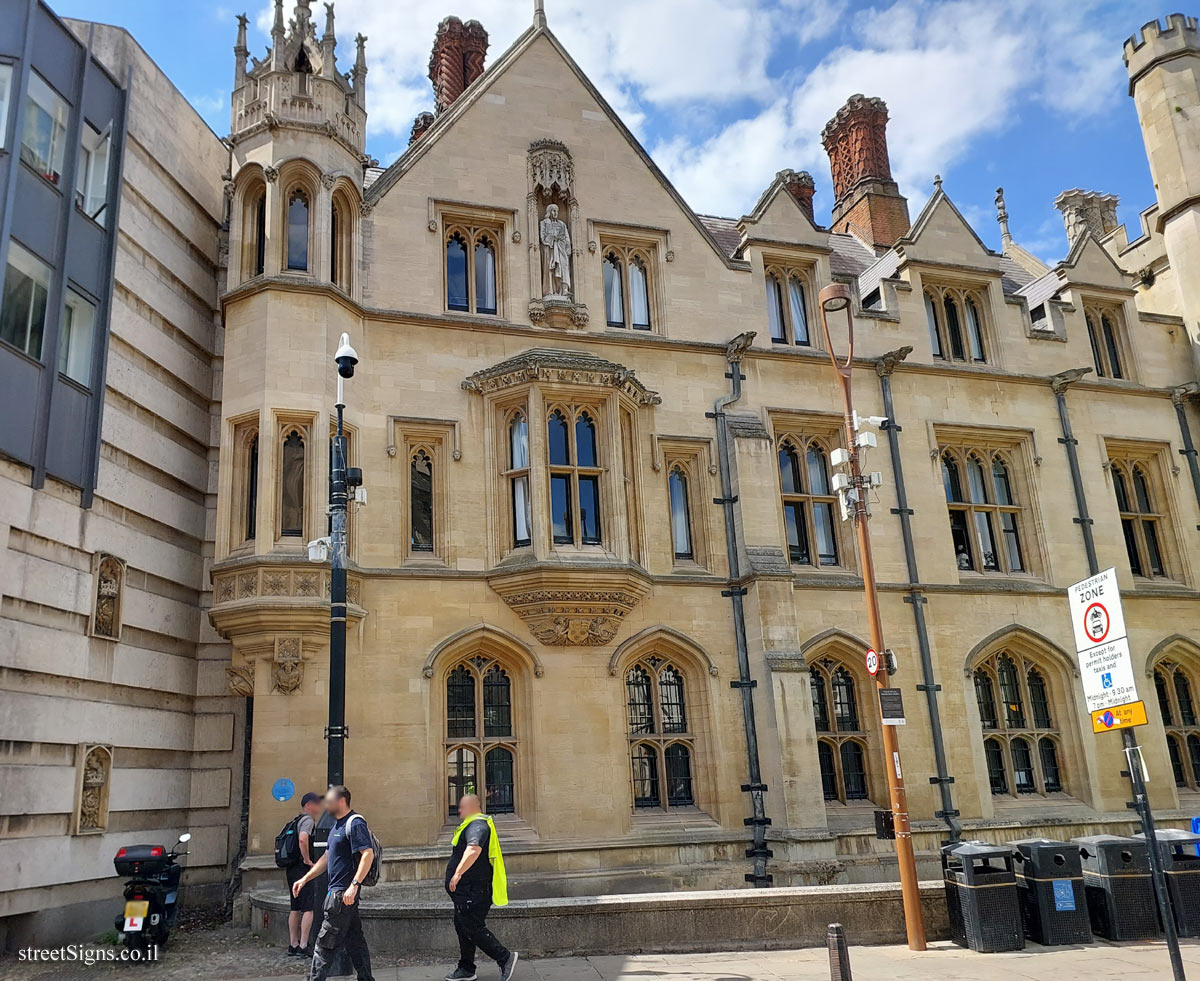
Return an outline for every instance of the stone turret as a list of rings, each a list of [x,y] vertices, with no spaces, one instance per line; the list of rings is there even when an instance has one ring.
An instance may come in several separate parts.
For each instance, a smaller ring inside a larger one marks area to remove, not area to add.
[[[1152,20],[1124,43],[1124,57],[1130,80],[1130,93],[1136,105],[1158,201],[1157,222],[1179,292],[1179,305],[1192,343],[1195,362],[1200,369],[1200,278],[1192,273],[1200,267],[1200,139],[1197,135],[1200,115],[1200,30],[1196,19],[1177,13],[1168,16],[1165,24]]]
[[[833,231],[854,233],[878,248],[890,248],[910,227],[907,204],[891,174],[886,135],[887,107],[883,100],[857,94],[851,96],[824,128],[822,135],[823,144],[830,158],[835,200],[832,224]]]
[[[326,17],[324,33],[318,37],[309,0],[298,0],[285,28],[283,0],[276,0],[270,47],[264,59],[251,58],[247,66],[245,17],[240,18],[235,53],[235,85],[232,101],[231,138],[235,148],[248,142],[256,146],[267,140],[278,140],[282,133],[291,131],[293,141],[301,134],[336,141],[350,157],[361,164],[365,157],[365,39],[359,35],[357,57],[352,76],[337,71],[333,3],[325,3]],[[321,157],[297,146],[302,155]]]

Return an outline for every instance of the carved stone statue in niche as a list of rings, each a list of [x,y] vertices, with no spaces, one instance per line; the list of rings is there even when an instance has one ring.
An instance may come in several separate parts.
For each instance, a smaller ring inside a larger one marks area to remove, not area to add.
[[[82,761],[82,772],[79,778],[75,833],[102,832],[107,826],[108,814],[108,786],[111,774],[112,753],[110,748],[103,746],[81,746],[80,751],[85,754]]]
[[[547,206],[539,228],[540,235],[543,275],[543,296],[555,296],[570,297],[572,293],[571,266],[571,239],[567,224],[559,218],[559,207],[552,203]]]

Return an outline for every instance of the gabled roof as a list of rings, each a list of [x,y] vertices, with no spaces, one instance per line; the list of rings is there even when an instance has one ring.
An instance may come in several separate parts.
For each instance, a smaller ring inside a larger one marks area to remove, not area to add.
[[[960,224],[969,234],[984,255],[991,257],[998,255],[987,247],[944,191],[939,180],[933,194],[927,201],[907,233],[898,240],[897,245],[916,244],[931,223],[938,209],[943,205],[947,206]]]
[[[1124,285],[1128,276],[1089,230],[1077,237],[1072,244],[1067,256],[1044,275],[1027,283],[1015,294],[1025,298],[1031,310],[1051,299],[1064,289],[1069,288],[1074,281],[1071,274],[1084,258],[1089,249],[1089,244],[1094,247],[1094,253],[1099,256],[1103,256],[1105,261],[1117,274],[1120,282]]]
[[[719,244],[710,230],[687,203],[549,28],[535,20],[534,25],[521,34],[505,52],[473,82],[453,104],[438,116],[428,130],[371,184],[364,196],[368,203],[375,205],[432,147],[483,95],[538,39],[544,36],[599,107],[688,219],[726,265],[745,267]]]

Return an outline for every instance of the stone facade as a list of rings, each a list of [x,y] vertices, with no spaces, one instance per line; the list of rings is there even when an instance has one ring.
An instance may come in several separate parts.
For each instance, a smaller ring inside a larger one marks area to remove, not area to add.
[[[109,861],[118,842],[194,832],[188,885],[220,883],[234,861],[252,883],[278,884],[271,843],[296,806],[270,795],[280,776],[304,791],[325,783],[329,568],[309,561],[307,543],[324,536],[336,345],[345,331],[362,359],[346,390],[350,466],[363,468],[368,501],[350,514],[346,781],[390,853],[389,874],[433,895],[454,796],[477,789],[505,829],[518,896],[616,892],[650,879],[696,888],[744,885],[747,821],[761,806],[776,885],[891,878],[893,855],[871,832],[873,808],[887,804],[880,715],[866,670],[861,567],[831,488],[832,458],[845,437],[816,294],[833,281],[850,285],[857,328],[853,377],[858,412],[888,419],[869,467],[883,476],[871,505],[884,626],[909,720],[899,734],[921,862],[928,868],[950,822],[996,838],[1130,829],[1116,738],[1092,736],[1074,664],[1064,587],[1088,574],[1087,543],[1118,575],[1150,725],[1141,732],[1162,820],[1181,821],[1200,804],[1199,476],[1193,468],[1196,316],[1186,188],[1169,197],[1171,139],[1192,152],[1163,105],[1198,112],[1191,20],[1150,29],[1126,53],[1160,196],[1136,242],[1107,222],[1105,196],[1073,191],[1062,263],[1047,267],[1011,239],[1001,193],[1002,251],[987,248],[939,184],[914,221],[889,172],[883,101],[854,95],[824,130],[837,199],[831,228],[816,223],[812,175],[782,169],[747,215],[726,219],[693,213],[546,26],[544,14],[485,70],[487,34],[477,22],[442,21],[430,65],[435,112],[417,116],[409,149],[386,170],[366,156],[366,39],[358,35],[351,71],[339,69],[332,5],[322,32],[301,0],[288,24],[277,0],[268,55],[254,60],[240,20],[227,151],[122,31],[96,27],[96,50],[118,77],[135,72],[96,503],[5,461],[9,564],[4,590],[11,760],[4,761],[7,840],[25,876],[0,896],[10,938],[30,933],[20,915],[115,896]],[[253,704],[245,860],[239,855],[243,714]],[[1065,440],[1074,440],[1085,500],[1076,501]],[[845,320],[832,318],[833,348],[843,351]]]
[[[244,699],[231,697],[225,680],[230,648],[207,622],[220,410],[221,336],[219,300],[226,149],[133,39],[120,28],[57,20],[40,4],[3,4],[6,24],[23,24],[26,7],[41,17],[34,53],[58,30],[84,53],[90,44],[93,74],[106,71],[128,93],[127,131],[106,206],[119,231],[112,276],[111,316],[95,325],[107,360],[100,369],[103,410],[96,474],[78,487],[7,458],[0,463],[2,606],[0,610],[0,854],[10,872],[0,889],[0,946],[53,943],[111,929],[121,897],[112,861],[119,846],[142,842],[170,844],[185,830],[193,833],[183,886],[188,901],[221,903],[239,843]],[[89,124],[98,123],[95,103],[84,102]]]

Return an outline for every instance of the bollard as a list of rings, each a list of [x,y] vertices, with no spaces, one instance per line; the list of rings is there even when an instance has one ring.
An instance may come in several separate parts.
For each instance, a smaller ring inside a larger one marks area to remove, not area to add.
[[[830,964],[830,981],[852,981],[852,976],[847,944],[843,926],[839,923],[835,923],[828,926],[827,940]]]

